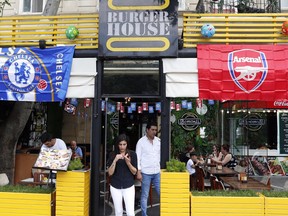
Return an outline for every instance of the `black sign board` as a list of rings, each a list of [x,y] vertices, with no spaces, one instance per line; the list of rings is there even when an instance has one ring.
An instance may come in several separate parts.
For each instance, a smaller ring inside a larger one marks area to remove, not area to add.
[[[265,125],[266,122],[264,118],[263,120],[260,115],[256,114],[247,114],[243,119],[239,119],[239,126],[244,127],[251,131],[257,131],[261,129],[263,125]]]
[[[178,47],[178,14],[177,10],[179,1],[173,0],[100,0],[100,14],[99,39],[99,57],[129,57],[133,58],[138,57],[177,57]]]
[[[279,117],[278,121],[279,127],[279,141],[278,139],[279,147],[279,153],[282,154],[288,154],[288,113],[279,113]]]
[[[179,125],[185,130],[190,131],[195,130],[197,129],[200,124],[201,126],[201,119],[199,118],[198,117],[195,113],[186,113],[181,117],[183,118],[178,119],[178,125]]]

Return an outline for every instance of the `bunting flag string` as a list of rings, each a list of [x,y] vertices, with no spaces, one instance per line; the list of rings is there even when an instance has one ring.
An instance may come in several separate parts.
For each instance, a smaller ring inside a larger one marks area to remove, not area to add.
[[[155,102],[154,104],[146,102],[143,102],[141,106],[135,102],[131,102],[130,105],[125,103],[125,105],[121,102],[117,102],[116,104],[110,103],[108,101],[107,107],[107,111],[108,113],[112,113],[116,112],[132,114],[133,112],[137,112],[139,114],[144,113],[142,112],[155,113],[156,111],[161,114],[161,102]],[[193,105],[192,101],[184,100],[180,101],[182,102],[176,103],[175,101],[171,101],[170,104],[170,108],[171,110],[180,111],[183,109],[191,110],[193,109]],[[202,107],[203,105],[203,100],[199,99],[196,99],[196,103],[195,107]],[[102,111],[106,111],[106,102],[103,100],[101,105],[102,109]],[[208,100],[208,105],[214,105],[214,100]]]

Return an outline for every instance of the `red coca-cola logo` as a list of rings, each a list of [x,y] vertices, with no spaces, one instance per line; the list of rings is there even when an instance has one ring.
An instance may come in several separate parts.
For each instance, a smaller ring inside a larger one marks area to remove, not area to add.
[[[274,101],[274,106],[284,106],[282,107],[287,106],[288,108],[288,100],[282,100],[284,101],[279,100],[278,101]]]

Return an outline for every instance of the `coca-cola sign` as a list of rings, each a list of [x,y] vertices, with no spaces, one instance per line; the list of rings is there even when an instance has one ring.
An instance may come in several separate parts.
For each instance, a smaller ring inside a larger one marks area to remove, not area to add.
[[[288,107],[288,100],[276,100],[278,101],[274,101],[274,106],[277,107]]]

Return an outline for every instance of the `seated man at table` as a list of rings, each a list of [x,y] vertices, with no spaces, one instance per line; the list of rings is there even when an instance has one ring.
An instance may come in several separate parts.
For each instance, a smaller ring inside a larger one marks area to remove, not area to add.
[[[223,155],[222,159],[219,160],[218,158],[214,157],[211,158],[211,160],[218,164],[223,164],[221,165],[229,168],[233,168],[232,169],[237,165],[237,162],[235,156],[229,151],[230,147],[228,144],[224,144],[223,146],[222,144],[221,151],[222,155]]]
[[[78,158],[82,159],[83,157],[82,149],[78,146],[77,145],[76,141],[74,140],[73,139],[70,143],[70,147],[72,151],[72,159],[74,159]]]
[[[186,168],[190,175],[190,189],[192,190],[196,188],[196,175],[195,166],[199,165],[201,163],[197,158],[197,154],[195,152],[191,152],[190,154],[190,158],[187,163],[186,166]]]

